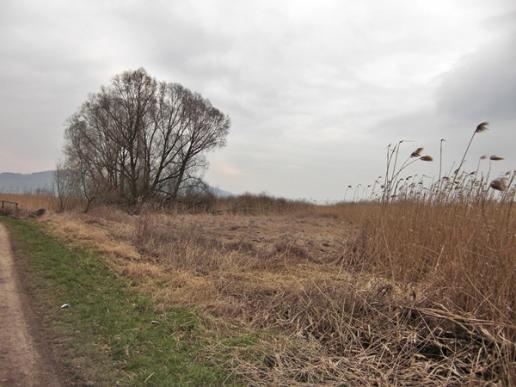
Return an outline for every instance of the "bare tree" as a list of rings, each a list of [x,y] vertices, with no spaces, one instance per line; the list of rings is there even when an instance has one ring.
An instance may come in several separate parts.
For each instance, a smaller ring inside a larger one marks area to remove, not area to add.
[[[56,169],[54,177],[54,189],[58,204],[58,211],[63,211],[71,207],[71,203],[75,197],[77,197],[76,185],[75,185],[71,171],[67,170],[63,162],[57,162]]]
[[[100,92],[93,94],[69,120],[66,132],[66,144],[67,168],[78,171],[85,198],[90,202],[100,196],[104,200],[118,200],[133,206],[158,196],[169,201],[176,201],[182,185],[206,165],[204,154],[210,150],[224,145],[230,124],[229,118],[213,106],[208,100],[177,83],[158,82],[143,69],[118,74],[109,86],[101,88]]]

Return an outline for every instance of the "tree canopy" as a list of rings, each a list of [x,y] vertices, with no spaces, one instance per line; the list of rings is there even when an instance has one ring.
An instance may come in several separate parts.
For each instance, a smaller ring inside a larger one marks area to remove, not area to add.
[[[71,171],[84,197],[90,201],[97,199],[121,201],[133,206],[156,197],[174,202],[182,190],[197,179],[199,171],[206,166],[205,153],[215,148],[224,146],[230,125],[229,117],[213,106],[209,100],[177,83],[158,82],[143,69],[125,72],[114,77],[110,85],[101,87],[100,91],[89,96],[76,113],[68,119],[65,136],[65,169]]]

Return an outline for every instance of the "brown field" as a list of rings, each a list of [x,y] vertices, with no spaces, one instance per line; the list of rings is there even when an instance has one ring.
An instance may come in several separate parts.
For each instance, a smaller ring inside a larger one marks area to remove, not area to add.
[[[102,251],[115,271],[129,280],[135,289],[150,295],[160,308],[181,305],[196,309],[210,329],[225,337],[237,332],[248,334],[257,340],[251,348],[239,348],[214,342],[213,353],[228,352],[227,366],[253,385],[283,385],[302,384],[337,385],[344,380],[351,384],[395,384],[438,385],[494,382],[509,385],[515,382],[516,296],[515,282],[516,224],[512,202],[461,203],[436,205],[421,202],[361,203],[327,206],[259,200],[234,207],[236,199],[219,201],[213,213],[188,214],[156,212],[133,215],[112,208],[96,207],[88,214],[77,213],[49,214],[41,220],[52,230],[70,243],[93,247]]]
[[[0,201],[4,200],[7,201],[17,202],[21,209],[28,210],[34,210],[42,208],[53,210],[57,208],[57,202],[55,197],[49,195],[29,194],[12,194],[0,193]]]

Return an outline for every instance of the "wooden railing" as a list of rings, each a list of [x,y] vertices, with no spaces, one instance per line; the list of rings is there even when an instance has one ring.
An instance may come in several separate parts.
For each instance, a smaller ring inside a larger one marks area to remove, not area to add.
[[[17,212],[18,210],[18,203],[16,202],[4,200],[1,200],[0,203],[0,209],[4,210],[9,208],[9,206],[14,207]]]

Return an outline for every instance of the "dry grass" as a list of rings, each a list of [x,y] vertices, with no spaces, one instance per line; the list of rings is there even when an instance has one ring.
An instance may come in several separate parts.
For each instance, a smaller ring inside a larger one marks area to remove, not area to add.
[[[436,206],[414,202],[404,202],[387,205],[377,204],[364,204],[336,206],[334,211],[362,226],[363,235],[356,240],[356,252],[348,257],[354,264],[400,283],[422,283],[436,295],[437,300],[453,309],[471,313],[478,317],[496,320],[506,323],[515,322],[516,280],[515,263],[516,239],[516,222],[515,211],[510,202],[488,202],[480,204],[469,204],[459,203],[441,206]]]
[[[176,203],[172,203],[164,204],[159,201],[150,202],[146,203],[144,207],[148,211],[171,213],[206,214],[206,213],[213,214],[261,215],[270,214],[289,214],[305,212],[314,208],[315,204],[302,200],[289,200],[282,198],[271,197],[265,194],[260,194],[256,195],[247,193],[242,195],[219,198],[211,194],[201,193],[191,193],[186,196],[180,197]]]
[[[193,306],[203,312],[213,329],[257,332],[260,339],[252,348],[225,347],[221,342],[214,343],[213,352],[229,351],[228,365],[252,385],[339,385],[344,381],[350,384],[405,384],[434,385],[491,382],[509,385],[514,382],[515,358],[515,244],[515,223],[504,204],[431,206],[423,203],[401,202],[385,206],[379,203],[346,204],[321,207],[310,206],[298,207],[289,215],[242,215],[227,213],[223,215],[148,214],[133,217],[117,210],[97,208],[90,214],[71,214],[53,215],[47,221],[49,226],[72,242],[95,246],[108,254],[112,268],[130,280],[136,289],[152,296],[156,304],[165,309],[171,305]]]
[[[56,198],[50,195],[34,194],[10,194],[0,193],[0,200],[11,201],[19,203],[20,208],[28,210],[35,210],[41,208],[53,210],[57,209],[57,205]]]
[[[294,213],[305,212],[314,208],[315,206],[307,201],[299,200],[289,200],[282,198],[276,198],[263,194],[258,195],[248,194],[243,195],[217,199],[213,206],[215,213],[245,214],[252,215],[279,214],[288,214],[290,215]]]

